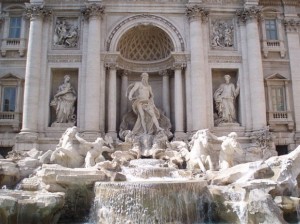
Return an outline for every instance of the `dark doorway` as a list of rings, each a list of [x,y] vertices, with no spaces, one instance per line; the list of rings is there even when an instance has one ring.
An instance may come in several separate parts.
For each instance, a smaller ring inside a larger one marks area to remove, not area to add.
[[[288,154],[288,146],[286,145],[276,145],[276,150],[278,154],[278,156]]]
[[[4,157],[5,158],[7,156],[8,152],[12,151],[12,147],[0,147],[0,155]]]

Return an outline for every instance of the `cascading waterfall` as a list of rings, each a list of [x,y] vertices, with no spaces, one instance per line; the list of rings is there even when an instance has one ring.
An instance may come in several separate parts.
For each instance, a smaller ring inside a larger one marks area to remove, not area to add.
[[[120,183],[114,182],[97,182],[95,185],[95,194],[94,209],[90,223],[98,223],[109,224],[113,223],[118,224],[130,223],[135,224],[141,223],[146,224],[181,223],[187,224],[209,222],[210,218],[208,212],[210,211],[209,206],[210,199],[205,181],[163,182],[143,181],[145,182],[124,182]]]

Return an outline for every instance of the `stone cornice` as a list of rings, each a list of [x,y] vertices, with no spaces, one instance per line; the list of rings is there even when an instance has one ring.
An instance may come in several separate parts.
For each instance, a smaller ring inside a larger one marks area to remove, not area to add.
[[[298,19],[284,19],[283,22],[284,26],[285,25],[287,33],[288,32],[298,32],[300,25],[300,20]]]
[[[256,21],[260,19],[261,17],[261,7],[257,6],[250,6],[252,7],[247,7],[242,9],[238,9],[236,12],[236,15],[239,21],[244,23],[249,20],[256,20]]]
[[[201,19],[203,22],[207,22],[208,20],[208,16],[209,14],[208,10],[199,5],[187,5],[186,8],[186,15],[190,21],[195,20]]]
[[[51,10],[44,7],[44,5],[40,4],[33,4],[25,3],[26,7],[25,12],[25,17],[28,18],[33,19],[46,17],[51,15],[52,13],[52,11]]]
[[[90,3],[92,4],[87,4],[85,8],[81,10],[82,15],[87,19],[94,17],[97,18],[102,18],[102,17],[104,13],[105,7],[103,5],[94,3]]]

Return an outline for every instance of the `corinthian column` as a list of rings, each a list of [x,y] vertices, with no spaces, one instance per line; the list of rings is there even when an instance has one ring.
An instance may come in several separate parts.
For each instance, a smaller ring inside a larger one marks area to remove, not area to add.
[[[237,11],[237,16],[242,22],[246,23],[247,45],[248,70],[249,80],[249,85],[253,87],[250,93],[251,104],[252,126],[253,130],[258,130],[264,128],[266,125],[266,109],[265,98],[264,83],[262,63],[259,34],[258,27],[258,20],[260,17],[260,8],[256,6],[251,6]]]
[[[182,72],[182,68],[186,65],[184,65],[180,63],[175,63],[174,66],[174,71],[175,69],[174,76],[175,80],[174,82],[174,86],[175,86],[174,90],[175,100],[174,98],[175,106],[175,137],[176,137],[180,138],[182,135],[184,131],[184,116],[183,91]]]
[[[100,131],[100,97],[101,69],[100,62],[101,58],[100,54],[101,46],[101,17],[104,12],[104,7],[99,4],[94,3],[92,4],[88,4],[82,12],[85,17],[89,20],[87,54],[86,79],[85,118],[85,132],[96,133]]]
[[[121,76],[121,103],[120,108],[121,106],[120,114],[121,120],[122,118],[127,112],[127,100],[128,102],[126,94],[128,86],[128,72],[126,71],[124,71]]]
[[[163,71],[159,74],[161,75],[163,80],[162,83],[162,95],[163,107],[163,111],[164,111],[166,116],[170,119],[170,95],[169,78],[169,74],[167,70]]]
[[[23,115],[22,133],[35,133],[37,132],[39,104],[40,88],[41,59],[42,37],[42,32],[43,18],[51,14],[51,11],[45,9],[42,5],[38,4],[26,4],[26,16],[30,18],[29,41],[28,45],[26,65],[25,78],[24,96]]]
[[[108,64],[106,65],[109,69],[109,80],[108,107],[108,134],[113,137],[115,137],[117,136],[116,131],[116,90],[116,64]]]
[[[190,81],[191,93],[192,103],[191,101],[192,109],[192,130],[190,131],[195,131],[199,129],[207,128],[207,97],[205,69],[205,65],[204,60],[205,60],[203,40],[203,32],[202,23],[207,20],[208,12],[204,9],[199,6],[199,5],[187,6],[186,14],[189,19],[190,23],[190,44],[191,58]]]

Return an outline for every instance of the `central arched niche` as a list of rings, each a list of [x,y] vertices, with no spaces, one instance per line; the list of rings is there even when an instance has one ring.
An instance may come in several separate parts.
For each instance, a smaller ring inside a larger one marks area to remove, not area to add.
[[[163,85],[161,72],[168,70],[170,73],[170,86],[170,100],[169,104],[172,104],[171,99],[173,88],[173,73],[170,69],[172,68],[174,61],[172,54],[174,51],[174,44],[171,38],[165,31],[158,27],[150,24],[145,25],[139,24],[127,30],[120,38],[117,44],[117,52],[119,53],[118,68],[119,66],[117,83],[119,99],[118,105],[120,113],[116,123],[119,125],[125,113],[132,110],[131,102],[123,98],[125,94],[125,89],[122,90],[122,75],[125,71],[128,76],[127,86],[128,85],[141,80],[141,72],[149,72],[149,84],[151,85],[154,95],[155,106],[165,113],[162,98],[162,89]],[[168,118],[172,120],[173,115],[168,114]],[[121,103],[122,100],[127,101],[127,104]]]
[[[147,24],[148,25],[140,24],[129,29],[122,35],[118,41],[116,50],[119,54],[118,63],[118,68],[134,72],[158,72],[164,70],[169,69],[173,66],[174,60],[172,54],[174,51],[174,44],[172,40],[168,34],[162,29],[156,26]]]
[[[174,46],[169,36],[161,29],[155,26],[151,25],[140,25],[135,27],[134,27],[127,31],[121,38],[117,46],[117,49],[120,53],[123,58],[131,61],[146,62],[153,62],[157,61],[166,60],[171,57],[171,52],[174,51]]]

